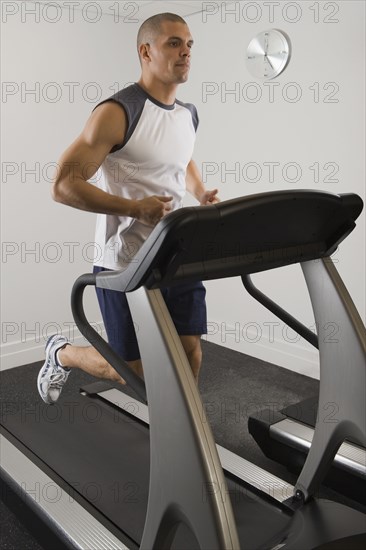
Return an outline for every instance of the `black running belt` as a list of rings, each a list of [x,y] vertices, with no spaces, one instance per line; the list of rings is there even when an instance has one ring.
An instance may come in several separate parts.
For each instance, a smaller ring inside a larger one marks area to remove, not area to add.
[[[72,400],[58,405],[49,406],[40,402],[32,406],[34,413],[25,410],[22,403],[18,413],[9,415],[3,425],[8,430],[53,471],[71,488],[71,499],[80,495],[118,527],[123,523],[127,535],[134,540],[140,540],[146,515],[149,480],[149,445],[148,428],[139,422],[135,422],[102,402],[76,393]],[[130,460],[132,448],[135,460]]]
[[[60,404],[49,406],[33,399],[31,403],[19,402],[18,412],[14,407],[14,400],[11,413],[2,419],[2,426],[28,450],[27,455],[35,455],[37,464],[46,464],[48,474],[52,479],[52,472],[58,472],[54,477],[71,496],[85,505],[86,500],[90,512],[97,511],[99,522],[104,517],[129,538],[139,544],[142,536],[146,513],[149,483],[149,430],[147,426],[105,402],[101,397],[76,394],[70,399],[60,399]],[[278,531],[280,526],[285,529],[291,519],[289,513],[278,502],[275,506],[272,499],[259,497],[257,493],[245,485],[238,484],[235,479],[227,476],[228,497],[232,500],[239,536],[259,547]],[[197,546],[192,539],[193,535],[188,529],[182,529],[179,538],[185,548],[192,548]],[[266,530],[261,529],[265,517]],[[178,474],[190,476],[189,471]],[[202,498],[206,495],[202,489]],[[6,370],[1,377],[6,376]]]
[[[71,488],[71,497],[79,502],[114,534],[124,541],[132,541],[127,546],[134,547],[140,543],[144,525],[149,479],[149,445],[148,428],[97,396],[79,394],[66,387],[58,403],[52,406],[45,405],[34,393],[34,385],[24,383],[24,367],[1,372],[2,415],[0,431],[64,489]],[[232,502],[241,548],[279,548],[284,540],[289,550],[309,547],[310,541],[319,539],[319,521],[314,522],[314,517],[321,518],[325,526],[334,525],[334,537],[337,537],[337,526],[347,525],[351,531],[359,532],[361,519],[355,511],[332,502],[314,500],[292,515],[288,508],[233,477],[226,475],[227,491],[226,495]],[[181,527],[173,546],[174,550],[198,547],[189,529]],[[39,365],[35,364],[26,367],[35,380]],[[190,476],[189,470],[176,472],[173,468],[169,475]],[[33,493],[38,490],[34,487],[27,487],[26,476],[24,490]],[[205,497],[204,487],[201,498]]]

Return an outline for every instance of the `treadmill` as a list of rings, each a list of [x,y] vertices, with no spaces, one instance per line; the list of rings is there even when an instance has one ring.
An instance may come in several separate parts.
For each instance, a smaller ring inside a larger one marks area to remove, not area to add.
[[[303,467],[310,448],[318,415],[321,414],[324,422],[337,423],[338,402],[323,403],[323,410],[319,410],[318,406],[319,396],[315,395],[300,402],[292,404],[278,411],[263,409],[252,414],[248,420],[248,430],[267,457],[287,467],[289,471],[298,474]],[[366,506],[366,448],[360,445],[350,436],[340,447],[323,481],[324,485]],[[242,276],[243,283],[249,294],[317,349],[319,349],[318,338],[316,334],[311,331],[257,288],[253,283],[249,274]],[[361,326],[362,346],[366,349],[365,332]],[[336,337],[328,334],[327,341],[331,346]],[[338,335],[341,327],[336,327]]]
[[[137,393],[137,400],[99,381],[83,387],[75,399],[50,406],[19,402],[16,398],[2,405],[1,434],[1,478],[3,495],[30,515],[35,525],[40,521],[51,541],[47,548],[75,548],[89,550],[129,548],[158,549],[263,549],[279,550],[364,548],[366,541],[366,516],[359,511],[336,502],[314,498],[339,447],[347,437],[353,437],[361,446],[366,444],[365,373],[362,322],[329,256],[352,230],[364,206],[358,195],[299,190],[264,193],[238,198],[209,206],[184,208],[169,214],[158,224],[125,271],[82,275],[74,284],[71,303],[75,321],[81,332],[102,354]],[[319,328],[331,316],[343,325],[342,341],[330,349],[319,339],[321,374],[319,403],[339,402],[338,424],[318,422],[308,457],[294,487],[215,444],[188,361],[159,289],[182,282],[240,276],[301,262]],[[133,319],[139,328],[137,336],[144,368],[144,382],[136,376],[87,321],[83,306],[83,292],[88,285],[126,292]],[[345,373],[344,358],[353,355]]]

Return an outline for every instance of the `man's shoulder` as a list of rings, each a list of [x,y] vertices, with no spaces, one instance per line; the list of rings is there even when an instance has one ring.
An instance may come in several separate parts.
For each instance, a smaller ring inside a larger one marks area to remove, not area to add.
[[[126,86],[118,91],[108,99],[114,99],[117,101],[131,102],[145,99],[145,95],[141,91],[140,87],[135,83],[133,83]]]
[[[121,104],[129,110],[134,111],[137,106],[145,102],[146,96],[142,93],[140,88],[135,84],[131,84],[121,89],[104,101],[115,101]]]
[[[196,106],[192,103],[183,102],[177,99],[176,100],[176,104],[177,104],[182,107],[187,109],[191,113],[192,119],[195,129],[197,129],[199,121],[198,113],[197,110]]]
[[[135,84],[131,84],[121,89],[114,94],[98,103],[94,109],[94,110],[101,105],[109,103],[115,103],[119,105],[123,108],[127,115],[129,122],[135,118],[142,109],[146,98],[141,92],[139,87]]]

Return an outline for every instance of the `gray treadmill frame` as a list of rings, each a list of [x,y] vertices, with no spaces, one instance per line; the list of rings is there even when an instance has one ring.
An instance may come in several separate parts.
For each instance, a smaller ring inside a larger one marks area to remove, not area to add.
[[[290,441],[291,447],[307,453],[311,445],[314,434],[314,429],[309,426],[288,418],[271,425],[269,429],[272,439],[288,445]],[[362,479],[366,480],[366,449],[348,442],[344,442],[340,447],[334,459],[334,465],[347,472],[353,474],[358,474]]]
[[[150,365],[144,372],[149,407],[150,427],[150,482],[147,515],[141,545],[144,550],[169,548],[180,522],[184,522],[192,529],[201,547],[215,550],[240,548],[239,540],[228,490],[214,440],[190,366],[181,342],[159,289],[149,290],[142,286],[135,291],[126,294],[132,317],[137,325],[137,336],[142,362]]]
[[[351,438],[361,446],[366,447],[366,347],[365,328],[358,312],[331,258],[326,257],[321,259],[302,263],[301,265],[311,300],[318,333],[320,366],[320,382],[318,414],[311,446],[306,460],[295,487],[295,492],[303,493],[305,501],[316,492],[324,478],[340,447],[346,438]],[[334,323],[339,332],[336,338],[329,338],[326,332],[329,323]],[[329,405],[336,407],[338,415],[334,418],[329,418]]]
[[[126,294],[132,316],[138,327],[137,337],[143,363],[150,366],[144,372],[150,414],[151,468],[148,510],[141,548],[146,549],[168,547],[180,520],[189,525],[203,548],[239,548],[239,542],[225,480],[210,427],[184,350],[159,289],[140,288]],[[320,381],[319,410],[326,412],[327,404],[334,403],[338,406],[338,415],[334,422],[328,422],[325,414],[318,418],[310,451],[295,487],[295,495],[306,501],[317,491],[340,446],[347,437],[352,437],[361,445],[366,446],[365,366],[365,329],[353,302],[330,257],[301,263],[313,306],[316,325],[319,329]],[[339,340],[326,339],[326,330],[329,322],[336,323],[340,330]],[[175,471],[190,472],[187,476],[166,476],[172,463]],[[215,488],[202,498],[202,490],[208,487]]]

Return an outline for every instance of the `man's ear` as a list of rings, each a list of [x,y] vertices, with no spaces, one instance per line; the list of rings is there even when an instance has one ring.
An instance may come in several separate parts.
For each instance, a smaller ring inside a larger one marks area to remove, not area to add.
[[[140,59],[143,61],[149,61],[150,59],[150,44],[146,43],[147,44],[141,44],[139,48]]]

